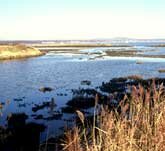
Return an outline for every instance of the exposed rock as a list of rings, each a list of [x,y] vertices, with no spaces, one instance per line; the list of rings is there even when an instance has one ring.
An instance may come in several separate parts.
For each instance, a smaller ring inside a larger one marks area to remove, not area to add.
[[[15,98],[14,101],[19,102],[23,101],[23,99],[21,98]]]
[[[38,90],[44,93],[46,92],[50,92],[54,89],[53,88],[47,87],[43,87]]]
[[[81,80],[81,85],[91,85],[91,81],[87,80],[83,80],[82,82]]]
[[[45,107],[49,108],[48,107],[52,110],[52,108],[56,107],[57,105],[55,103],[54,99],[52,98],[50,102],[48,101],[49,102],[44,102],[40,105],[36,104],[35,105],[32,109],[33,112],[37,112],[37,111],[45,108]]]

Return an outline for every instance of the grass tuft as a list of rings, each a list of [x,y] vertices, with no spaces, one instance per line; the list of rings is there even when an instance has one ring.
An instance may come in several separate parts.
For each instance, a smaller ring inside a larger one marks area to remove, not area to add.
[[[165,89],[163,85],[164,84],[156,85],[154,81],[148,87],[144,87],[140,85],[131,87],[131,92],[128,98],[127,94],[120,102],[117,108],[111,111],[108,106],[100,105],[97,104],[98,98],[96,95],[95,102],[95,109],[93,117],[93,124],[84,126],[85,116],[78,110],[77,113],[82,123],[81,127],[77,126],[71,130],[68,130],[65,136],[65,141],[63,150],[66,151],[127,151],[161,151],[165,150]]]

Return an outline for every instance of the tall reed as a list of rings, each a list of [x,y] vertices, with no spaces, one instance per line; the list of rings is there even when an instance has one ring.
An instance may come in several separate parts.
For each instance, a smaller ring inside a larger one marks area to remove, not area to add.
[[[165,149],[165,89],[163,85],[164,84],[156,85],[154,81],[147,89],[140,85],[131,87],[131,92],[129,96],[125,95],[123,99],[120,102],[117,108],[111,111],[108,106],[100,105],[98,108],[97,103],[99,100],[98,96],[96,96],[96,102],[95,109],[93,117],[93,124],[85,126],[84,122],[86,118],[80,111],[77,112],[82,124],[83,129],[76,127],[66,133],[64,146],[63,150],[68,151],[164,151]]]

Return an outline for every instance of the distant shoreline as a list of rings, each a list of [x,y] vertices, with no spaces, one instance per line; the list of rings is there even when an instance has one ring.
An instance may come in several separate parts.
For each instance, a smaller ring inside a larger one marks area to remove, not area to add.
[[[46,44],[31,44],[31,46],[36,48],[51,47],[59,47],[57,48],[62,47],[67,47],[82,48],[89,48],[104,47],[131,47],[131,46],[123,44],[119,45],[109,44],[98,44],[100,43],[93,44],[83,43],[85,44],[78,43],[74,43],[76,44],[72,43],[68,44],[69,43],[61,43],[63,44],[58,43],[48,44],[50,43]]]

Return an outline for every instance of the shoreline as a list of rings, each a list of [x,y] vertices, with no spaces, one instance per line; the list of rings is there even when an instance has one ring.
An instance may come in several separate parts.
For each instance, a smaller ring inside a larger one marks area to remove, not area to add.
[[[3,60],[7,60],[20,59],[34,57],[41,56],[45,54],[45,52],[43,52],[37,49],[38,48],[30,47],[25,45],[21,45],[17,44],[19,45],[0,45],[0,61]]]
[[[83,108],[87,109],[95,106],[95,97],[97,94],[98,100],[98,105],[105,105],[107,106],[109,110],[111,110],[118,107],[118,105],[123,99],[126,94],[129,98],[133,93],[129,92],[131,91],[125,91],[131,88],[135,88],[132,90],[138,90],[139,83],[145,90],[146,90],[151,87],[152,83],[154,82],[157,87],[160,83],[164,83],[165,79],[163,78],[156,78],[155,76],[154,80],[150,78],[148,79],[144,79],[140,76],[136,75],[131,76],[115,78],[112,79],[108,82],[103,82],[99,87],[102,93],[94,89],[78,89],[74,91],[79,95],[77,96],[81,95],[84,97],[75,97],[70,100],[68,100],[68,102],[65,107],[66,108],[61,108],[61,112],[59,113],[57,112],[54,116],[45,118],[45,115],[37,114],[37,111],[42,110],[47,107],[55,101],[46,102],[42,104],[37,104],[31,109],[35,110],[34,114],[32,115],[36,115],[34,120],[41,120],[39,119],[47,120],[60,119],[62,114],[75,114],[77,110],[81,112],[85,117],[85,123],[89,123],[94,116],[92,114],[88,114],[88,112],[83,112]],[[9,141],[14,142],[15,137],[18,141],[22,140],[23,142],[29,142],[32,136],[34,136],[34,128],[36,132],[34,139],[38,140],[33,143],[31,142],[30,150],[34,148],[37,146],[41,145],[41,148],[44,148],[48,141],[49,146],[48,144],[47,148],[51,146],[51,143],[56,144],[59,149],[61,149],[61,140],[62,140],[66,139],[64,133],[60,134],[57,136],[49,136],[47,139],[40,142],[40,133],[41,133],[46,130],[46,125],[42,124],[37,124],[37,122],[26,122],[26,119],[27,121],[29,115],[26,114],[21,112],[22,113],[12,113],[10,117],[8,117],[8,127],[1,127],[0,129],[6,137],[6,143],[2,144],[7,146]],[[81,127],[82,129],[81,122],[78,118],[78,116],[75,117],[76,123],[74,126],[80,125],[80,129]],[[82,84],[87,84],[90,82],[88,81],[81,81],[85,83]],[[11,131],[16,133],[10,133],[12,134],[10,137],[9,132]],[[25,143],[23,147],[27,148],[27,144]],[[19,125],[15,124],[19,121],[20,121]],[[15,147],[20,147],[20,144],[16,144],[19,145]],[[85,92],[88,96],[84,96]],[[106,95],[103,93],[106,93],[110,95]],[[18,99],[14,101],[21,101]],[[14,128],[10,129],[10,126]],[[164,94],[164,90],[163,88],[163,92]],[[55,106],[54,102],[53,105]],[[109,100],[112,99],[112,101]],[[88,103],[85,102],[88,101]],[[72,127],[71,130],[73,130]],[[11,146],[14,147],[16,146]]]
[[[55,43],[51,44],[31,44],[29,45],[36,48],[51,47],[56,47],[54,48],[63,47],[67,47],[82,48],[89,48],[104,47],[131,47],[130,45],[124,44],[114,44],[108,43],[106,44],[102,43],[104,44],[96,43],[92,44],[88,43],[80,44],[82,43],[69,43],[71,44],[67,43]]]

